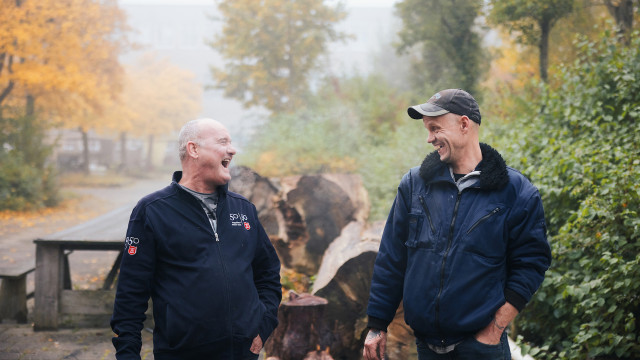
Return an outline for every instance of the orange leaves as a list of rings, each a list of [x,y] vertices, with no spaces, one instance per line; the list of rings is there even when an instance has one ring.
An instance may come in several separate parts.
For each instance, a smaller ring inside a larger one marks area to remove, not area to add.
[[[43,102],[48,106],[47,110],[60,113],[61,118],[68,119],[67,113],[76,111],[67,107],[63,98],[73,96],[94,108],[99,108],[101,99],[117,92],[120,86],[121,76],[118,60],[119,51],[127,44],[123,36],[125,29],[123,16],[114,1],[82,0],[24,0],[17,3],[15,0],[0,0],[0,53],[2,61],[0,67],[0,91],[4,90],[11,80],[16,83],[12,96],[21,100],[27,93],[39,99],[53,98],[57,100]]]

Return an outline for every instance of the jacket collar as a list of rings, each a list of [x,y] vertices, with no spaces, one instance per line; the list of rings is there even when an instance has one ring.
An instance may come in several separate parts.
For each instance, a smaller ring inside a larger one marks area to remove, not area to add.
[[[229,184],[228,183],[222,186],[217,186],[216,189],[218,193],[219,196],[224,196],[228,192],[228,188]],[[173,174],[172,178],[172,182],[174,182],[178,184],[182,177],[182,171],[175,171]]]
[[[480,147],[482,154],[482,160],[477,169],[480,173],[478,182],[478,186],[483,189],[490,190],[497,190],[502,188],[508,184],[509,180],[506,163],[498,152],[490,146],[481,142]],[[449,181],[453,181],[450,174],[448,165],[440,160],[438,153],[435,151],[426,156],[421,165],[419,171],[420,177],[427,183],[444,180]]]

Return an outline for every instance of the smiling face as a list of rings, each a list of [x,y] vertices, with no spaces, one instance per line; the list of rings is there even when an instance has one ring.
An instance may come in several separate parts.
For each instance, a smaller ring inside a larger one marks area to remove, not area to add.
[[[427,141],[434,146],[443,162],[455,165],[461,160],[459,150],[464,148],[464,139],[460,124],[460,116],[452,113],[447,114],[435,117],[423,116],[423,123],[429,134]]]
[[[196,153],[197,176],[204,185],[209,188],[213,188],[227,184],[231,178],[229,166],[232,159],[236,152],[235,148],[231,145],[231,138],[226,128],[220,123],[213,121],[205,121],[199,124],[199,134],[197,142],[193,143],[195,147]]]

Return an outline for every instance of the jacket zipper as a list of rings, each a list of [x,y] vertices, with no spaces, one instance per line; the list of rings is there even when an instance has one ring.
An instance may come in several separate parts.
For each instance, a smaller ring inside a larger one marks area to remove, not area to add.
[[[419,199],[419,200],[424,210],[428,220],[432,233],[435,233],[435,227],[434,227],[430,213],[422,196],[420,194]]]
[[[229,331],[230,345],[233,349],[233,324],[231,318],[231,302],[229,298],[229,286],[226,266],[222,254],[222,250],[220,246],[219,236],[217,231],[217,227],[213,221],[212,214],[211,214],[205,210],[206,215],[208,219],[215,237],[216,243],[218,249],[217,253],[221,264],[223,276],[225,280],[225,295],[227,306],[227,312],[229,315]],[[221,209],[221,203],[219,203],[216,210]],[[217,215],[216,218],[220,218]]]
[[[457,216],[459,205],[461,198],[461,192],[458,192],[454,209],[452,220],[450,226],[449,237],[447,247],[444,254],[441,266],[440,277],[440,286],[438,294],[436,298],[436,324],[438,328],[440,335],[442,332],[440,324],[440,303],[441,295],[443,290],[445,277],[444,272],[447,258],[452,244],[454,232],[454,227]],[[442,341],[442,346],[446,345],[444,338]]]
[[[479,219],[466,233],[467,235],[471,232],[478,226],[483,222],[490,218],[492,216],[500,212],[500,208],[498,207],[497,207],[488,214]]]
[[[217,243],[218,241],[219,243],[219,238],[216,227],[214,222],[215,218],[213,217],[211,213],[206,210],[205,211],[206,215],[208,219],[214,234]]]

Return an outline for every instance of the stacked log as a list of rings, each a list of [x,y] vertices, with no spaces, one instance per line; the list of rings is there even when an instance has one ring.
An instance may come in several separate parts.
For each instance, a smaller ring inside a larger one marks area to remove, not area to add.
[[[237,167],[232,170],[230,189],[246,197],[256,205],[260,219],[272,242],[284,267],[306,275],[316,277],[312,294],[304,294],[283,302],[279,311],[280,324],[265,345],[266,353],[274,359],[361,359],[366,330],[366,310],[374,262],[378,249],[384,222],[366,223],[370,205],[367,193],[359,176],[344,174],[327,174],[294,176],[277,179],[266,179],[248,168]],[[389,359],[415,359],[415,339],[404,321],[401,307],[389,329],[387,354]]]
[[[267,232],[284,266],[310,276],[315,275],[319,269],[326,250],[329,246],[340,234],[343,228],[351,221],[365,222],[370,207],[366,191],[359,176],[344,174],[326,174],[284,177],[278,180],[264,178],[247,167],[233,167],[229,189],[246,197],[256,205],[261,223]]]

